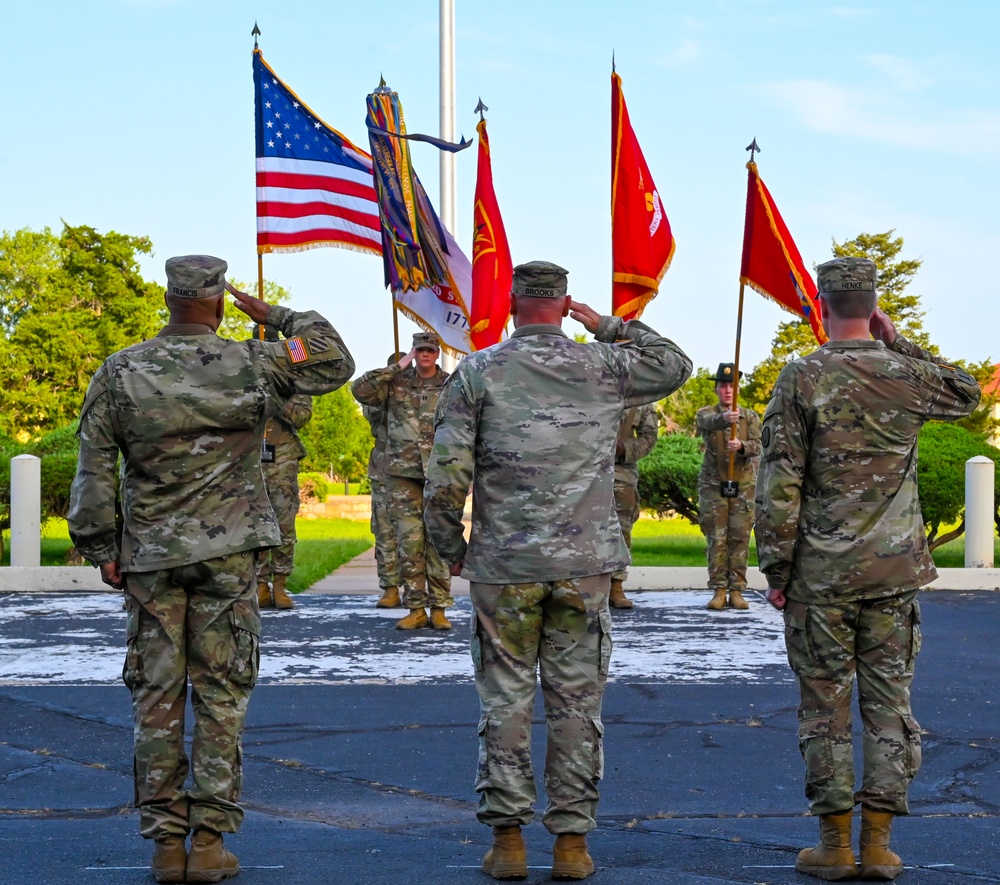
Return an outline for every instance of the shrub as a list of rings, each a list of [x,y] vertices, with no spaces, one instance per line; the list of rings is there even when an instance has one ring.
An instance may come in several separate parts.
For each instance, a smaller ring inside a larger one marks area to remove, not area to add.
[[[654,510],[661,515],[676,513],[697,524],[698,518],[698,504],[697,481],[703,457],[700,439],[681,433],[669,433],[660,437],[650,454],[638,462],[639,478],[639,495],[643,507]]]
[[[1000,451],[987,443],[981,435],[974,434],[958,424],[931,422],[922,427],[919,439],[918,482],[921,511],[931,549],[956,538],[964,532],[965,483],[965,463],[970,458],[984,455],[994,461],[996,474],[995,485],[995,511],[1000,505]],[[941,526],[952,525],[960,521],[959,527],[939,536]]]
[[[299,493],[300,501],[304,503],[310,501],[325,502],[328,495],[334,494],[333,485],[325,474],[318,472],[304,472],[299,474]]]

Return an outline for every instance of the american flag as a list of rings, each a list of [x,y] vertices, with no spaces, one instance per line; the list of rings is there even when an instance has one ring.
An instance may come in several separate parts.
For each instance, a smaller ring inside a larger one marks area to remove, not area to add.
[[[339,246],[382,255],[378,204],[373,181],[371,156],[322,121],[279,79],[256,48],[253,54],[255,90],[257,229],[258,253],[299,250],[323,246]]]

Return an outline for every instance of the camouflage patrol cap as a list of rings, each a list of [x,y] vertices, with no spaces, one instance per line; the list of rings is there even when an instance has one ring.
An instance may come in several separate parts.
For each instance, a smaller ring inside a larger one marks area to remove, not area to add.
[[[735,363],[720,363],[717,370],[716,375],[711,379],[717,383],[733,383],[735,372]],[[742,377],[744,373],[740,370],[739,377]]]
[[[513,268],[512,293],[519,296],[553,298],[561,297],[567,295],[567,270],[553,263],[545,261],[533,261]]]
[[[167,294],[179,297],[195,299],[214,297],[225,291],[225,273],[228,268],[227,262],[219,258],[205,255],[189,255],[169,258],[165,264],[167,279]]]
[[[820,293],[829,293],[845,291],[875,291],[876,265],[871,259],[842,257],[817,265],[817,285]]]
[[[413,349],[429,348],[436,350],[440,350],[440,340],[436,334],[429,332],[422,332],[413,334]]]

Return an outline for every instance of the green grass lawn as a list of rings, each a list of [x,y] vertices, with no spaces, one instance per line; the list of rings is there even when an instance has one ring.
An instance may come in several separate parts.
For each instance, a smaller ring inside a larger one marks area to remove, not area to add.
[[[299,519],[297,525],[296,567],[288,583],[290,591],[298,592],[307,588],[371,546],[374,541],[367,522],[338,519]],[[637,566],[677,566],[700,567],[706,565],[706,542],[699,529],[684,518],[659,519],[644,517],[633,528],[633,564]],[[70,545],[65,520],[52,520],[42,528],[42,565],[53,566],[65,564],[65,556]],[[933,554],[936,565],[943,568],[960,568],[964,566],[964,539],[960,538],[936,549]],[[4,531],[4,565],[9,565],[9,531]],[[757,566],[755,546],[751,540],[749,559],[750,566]],[[1000,566],[1000,537],[995,542],[995,562]]]
[[[633,528],[632,553],[634,566],[706,566],[706,541],[699,528],[682,517],[659,519],[644,516]],[[936,565],[941,568],[964,568],[964,537],[936,548],[932,554]],[[754,541],[751,537],[749,556],[749,566],[758,566]],[[994,538],[995,562],[1000,567],[1000,538]]]
[[[374,544],[368,522],[339,519],[298,519],[296,525],[297,538],[295,568],[287,585],[291,591],[298,592],[309,587]],[[42,528],[41,563],[44,567],[65,565],[67,552],[71,546],[65,520],[51,520]],[[9,565],[9,531],[4,531],[4,565]]]
[[[288,582],[288,589],[292,592],[298,592],[307,588],[374,544],[374,540],[367,522],[339,519],[298,519],[296,523],[297,541],[295,555],[295,568]]]

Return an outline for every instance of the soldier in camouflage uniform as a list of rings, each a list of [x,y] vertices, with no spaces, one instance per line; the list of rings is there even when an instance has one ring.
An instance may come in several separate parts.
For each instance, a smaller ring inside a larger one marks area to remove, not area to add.
[[[363,406],[384,408],[386,412],[386,445],[382,460],[385,478],[389,518],[396,531],[399,577],[403,587],[402,603],[411,613],[396,623],[396,628],[407,630],[429,626],[446,631],[452,626],[444,611],[453,604],[448,570],[427,538],[424,520],[424,480],[432,443],[434,414],[440,394],[448,375],[435,364],[440,351],[439,339],[434,333],[421,332],[413,335],[413,348],[398,364],[367,372],[355,381],[352,388],[355,397]]]
[[[742,595],[747,586],[746,573],[749,542],[752,528],[755,482],[761,447],[761,420],[755,411],[741,407],[733,411],[735,367],[733,363],[720,363],[714,380],[718,404],[700,409],[696,416],[696,428],[703,441],[705,451],[698,480],[699,522],[707,541],[709,585],[714,597],[706,604],[709,610],[720,611],[727,605],[738,610],[747,610],[749,606]],[[737,496],[727,498],[721,494],[721,482],[729,479],[729,454],[734,452],[733,479],[737,484]]]
[[[371,530],[375,540],[375,554],[379,584],[382,595],[376,603],[376,608],[394,608],[402,605],[399,590],[399,562],[395,529],[391,521],[388,505],[388,496],[383,463],[387,438],[386,407],[383,403],[376,405],[362,405],[362,412],[370,427],[374,442],[369,458],[367,474],[370,486],[371,508]],[[399,360],[399,355],[394,353],[387,359],[387,366],[394,366]]]
[[[124,592],[127,615],[127,654],[122,676],[133,697],[135,796],[142,836],[156,840],[152,868],[158,882],[214,882],[238,873],[238,860],[223,847],[221,834],[236,832],[244,816],[237,801],[242,780],[241,739],[249,697],[257,676],[260,623],[256,590],[257,551],[280,544],[279,529],[265,490],[260,463],[264,427],[296,391],[318,395],[337,388],[351,376],[355,365],[335,329],[316,312],[299,313],[252,298],[225,283],[226,262],[210,256],[184,256],[166,261],[169,324],[154,338],[110,355],[91,380],[81,412],[79,458],[68,517],[71,536],[80,553],[100,569],[104,582]],[[286,342],[228,341],[215,335],[224,314],[224,291],[234,294],[237,307],[257,322],[274,324],[286,335]],[[190,681],[194,721],[190,764],[184,748],[185,705]],[[116,466],[121,452],[121,535],[116,530]],[[185,837],[192,830],[191,852],[187,853]],[[193,783],[185,789],[189,768]]]
[[[534,262],[514,268],[511,308],[516,330],[508,340],[465,357],[442,393],[426,487],[426,519],[431,538],[452,572],[469,577],[474,611],[471,644],[477,690],[481,699],[478,818],[494,829],[494,844],[483,860],[483,870],[498,880],[528,875],[521,826],[531,821],[536,793],[531,763],[531,722],[537,675],[540,670],[548,734],[545,827],[556,836],[552,877],[583,879],[595,870],[586,845],[586,833],[593,829],[603,764],[601,706],[611,653],[611,621],[607,606],[611,574],[629,562],[613,502],[614,442],[623,410],[659,400],[680,386],[690,374],[690,360],[671,342],[639,322],[604,316],[568,297],[566,270],[547,262]],[[561,332],[562,318],[569,314],[597,337],[597,343],[579,344]],[[463,506],[474,481],[471,541],[465,545],[462,522]]]
[[[658,428],[656,411],[653,405],[628,408],[623,413],[615,444],[614,489],[615,507],[626,546],[630,551],[632,544],[632,528],[640,515],[640,504],[638,492],[638,473],[637,462],[648,454],[656,444]],[[633,609],[633,602],[624,593],[623,584],[627,577],[627,568],[614,571],[611,577],[609,604],[610,608]]]
[[[261,607],[272,605],[278,609],[292,609],[294,603],[286,588],[286,582],[294,567],[294,553],[296,540],[295,523],[300,505],[298,478],[299,462],[308,454],[297,433],[312,417],[312,396],[297,394],[285,404],[281,413],[268,420],[265,432],[265,452],[270,453],[269,446],[274,446],[274,459],[262,463],[266,487],[279,524],[282,543],[261,558],[258,580],[258,599]]]
[[[820,817],[820,844],[799,854],[795,869],[823,879],[893,879],[904,867],[889,845],[892,816],[908,813],[907,789],[921,762],[920,728],[910,706],[910,689],[921,638],[917,589],[937,576],[927,548],[917,492],[917,443],[920,427],[929,420],[951,421],[970,414],[981,399],[977,381],[898,335],[890,319],[876,307],[875,264],[866,258],[839,258],[817,267],[820,312],[830,340],[815,352],[784,367],[764,416],[762,466],[757,486],[755,531],[760,566],[768,581],[767,599],[784,613],[787,653],[800,687],[799,741],[806,768],[806,793],[812,813]],[[851,694],[855,677],[863,726],[863,776],[856,793],[851,740]],[[862,806],[859,871],[851,840],[852,813],[855,803]]]

